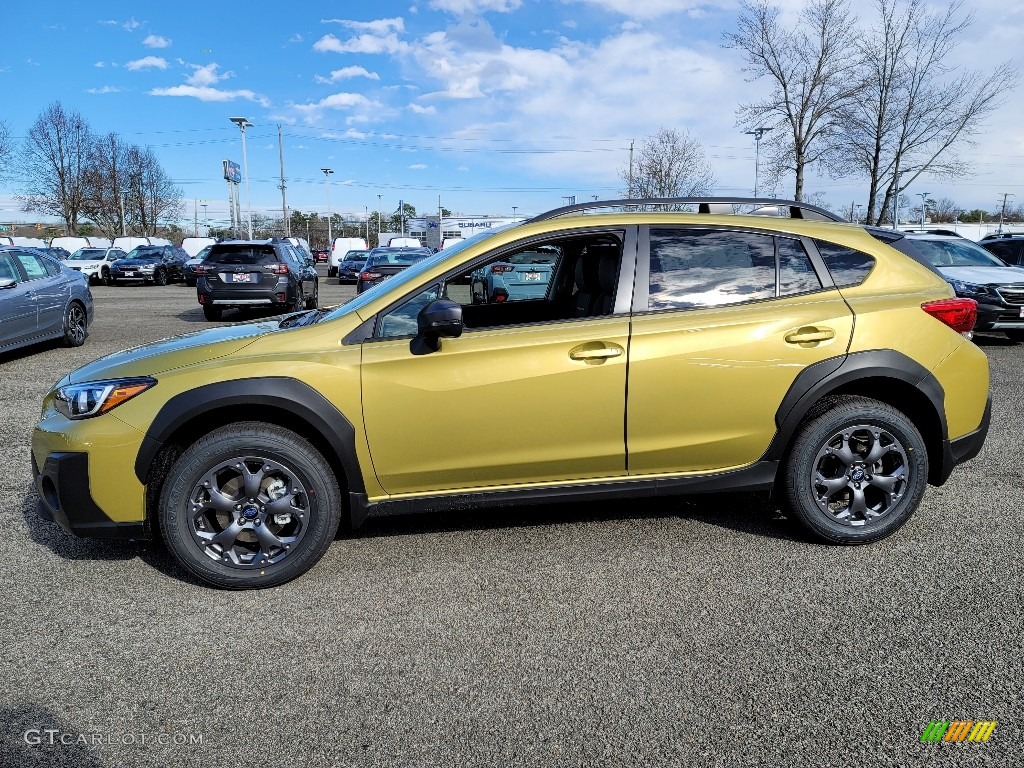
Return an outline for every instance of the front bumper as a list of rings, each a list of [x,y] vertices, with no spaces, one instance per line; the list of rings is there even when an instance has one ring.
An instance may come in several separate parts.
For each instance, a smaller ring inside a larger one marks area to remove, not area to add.
[[[49,454],[40,470],[33,454],[32,459],[33,478],[39,499],[37,506],[38,514],[45,520],[56,523],[66,531],[81,537],[96,538],[151,539],[151,534],[145,522],[117,522],[109,518],[95,502],[91,494],[89,480],[89,454],[78,452],[59,452]]]
[[[1024,316],[1021,316],[1021,306],[999,305],[979,302],[977,322],[974,330],[981,331],[1012,329],[1024,330]]]

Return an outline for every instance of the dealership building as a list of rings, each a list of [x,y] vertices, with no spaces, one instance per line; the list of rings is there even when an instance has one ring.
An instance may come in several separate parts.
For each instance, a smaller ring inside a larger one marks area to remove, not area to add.
[[[504,225],[516,221],[521,221],[524,217],[458,216],[449,216],[441,217],[435,216],[414,217],[407,220],[406,225],[410,236],[418,238],[428,247],[439,248],[444,239],[459,237],[465,238],[484,230]]]

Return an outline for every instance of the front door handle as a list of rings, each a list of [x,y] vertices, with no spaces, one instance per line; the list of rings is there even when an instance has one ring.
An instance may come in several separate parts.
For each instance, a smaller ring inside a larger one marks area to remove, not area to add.
[[[787,343],[796,344],[803,346],[812,346],[820,342],[829,340],[835,338],[835,331],[830,328],[804,327],[786,334],[784,338]]]
[[[624,351],[621,347],[614,345],[608,346],[601,343],[589,343],[577,346],[569,351],[569,357],[574,360],[578,360],[588,362],[602,362],[606,359],[617,357],[622,355]]]

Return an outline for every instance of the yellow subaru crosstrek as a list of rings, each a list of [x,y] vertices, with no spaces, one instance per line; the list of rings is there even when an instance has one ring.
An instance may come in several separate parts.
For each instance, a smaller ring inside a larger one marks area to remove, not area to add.
[[[835,222],[830,213],[799,203],[760,200],[751,214],[716,213],[723,199],[614,201],[565,208],[475,236],[414,265],[342,306],[203,331],[110,355],[70,373],[47,394],[33,439],[33,466],[42,516],[81,536],[148,538],[160,534],[181,566],[212,586],[246,588],[278,585],[306,571],[322,557],[341,525],[357,527],[368,515],[559,500],[583,500],[740,490],[770,490],[815,539],[839,543],[873,542],[896,531],[920,504],[927,484],[943,484],[956,464],[976,456],[987,434],[990,409],[987,357],[968,339],[977,312],[973,300],[956,298],[943,277],[887,244],[900,233]],[[547,285],[493,297],[474,296],[471,276],[499,265],[516,265],[515,281]],[[543,254],[544,268],[530,271],[531,254]],[[658,212],[669,203],[694,212]]]

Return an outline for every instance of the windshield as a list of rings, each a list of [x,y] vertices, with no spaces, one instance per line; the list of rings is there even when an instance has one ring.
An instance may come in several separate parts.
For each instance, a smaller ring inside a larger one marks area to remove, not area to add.
[[[421,260],[387,280],[380,282],[334,310],[323,318],[324,322],[332,320],[359,309],[386,293],[400,289],[407,284],[415,282],[423,273],[429,270],[435,265],[456,257],[464,250],[496,234],[520,225],[523,222],[511,222],[511,223],[486,230],[475,234],[459,243]]]
[[[103,259],[105,251],[103,249],[89,248],[82,248],[75,251],[67,260],[98,260]]]
[[[1006,265],[983,248],[971,242],[962,240],[930,240],[914,238],[912,241],[926,258],[936,267],[1005,267]]]
[[[408,251],[404,252],[396,251],[397,252],[379,253],[371,253],[366,262],[366,267],[385,265],[408,265],[429,257],[433,255],[430,251]]]
[[[127,259],[150,260],[159,259],[160,251],[159,247],[145,246],[140,246],[131,250],[127,255]]]

